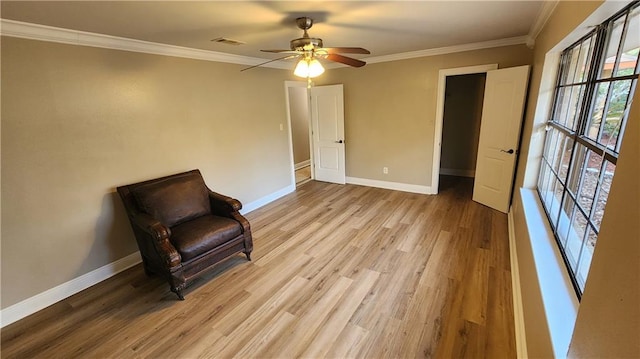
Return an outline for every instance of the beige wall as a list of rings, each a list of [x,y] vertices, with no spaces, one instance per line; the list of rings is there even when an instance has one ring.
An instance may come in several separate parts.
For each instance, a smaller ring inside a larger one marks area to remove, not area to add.
[[[289,103],[291,120],[292,140],[294,159],[294,164],[298,164],[310,160],[310,153],[309,130],[310,125],[309,120],[309,104],[306,87],[289,87]]]
[[[431,186],[431,177],[435,124],[438,71],[443,69],[495,63],[501,68],[530,64],[532,51],[523,45],[510,46],[389,62],[369,64],[361,69],[341,68],[329,71],[318,79],[319,85],[339,83],[344,83],[345,116],[346,174],[351,177],[427,186]],[[389,167],[389,175],[382,174],[382,167]]]
[[[526,187],[535,187],[535,180],[537,168],[540,158],[540,148],[536,148],[544,138],[544,130],[540,123],[547,120],[544,110],[537,109],[540,113],[536,114],[538,98],[541,88],[543,67],[546,55],[552,48],[578,26],[599,4],[595,2],[584,3],[576,2],[561,2],[557,6],[553,14],[536,40],[532,70],[530,80],[528,101],[523,128],[523,132],[516,177],[515,188]],[[537,239],[529,237],[521,203],[518,199],[514,199],[512,211],[515,225],[515,237],[519,269],[525,330],[529,357],[537,358],[544,358],[554,355],[548,326],[545,320],[546,316],[531,246],[529,242]],[[534,180],[524,184],[525,170],[530,171],[530,177]],[[514,197],[520,193],[516,189]]]
[[[541,152],[541,144],[544,139],[544,126],[540,124],[547,120],[548,113],[546,108],[537,108],[538,100],[541,89],[542,75],[544,62],[548,52],[552,50],[561,51],[564,45],[565,47],[578,40],[579,36],[569,36],[589,15],[601,5],[602,1],[560,1],[549,19],[535,41],[526,112],[522,130],[522,139],[515,183],[515,188],[525,187],[530,189],[535,187]],[[543,87],[543,96],[550,97],[553,93],[554,78],[549,87]],[[557,69],[557,63],[552,66],[551,73]],[[584,34],[591,29],[584,27]]]
[[[537,38],[535,43],[527,106],[522,131],[522,136],[515,183],[514,196],[518,196],[520,187],[531,188],[535,187],[542,143],[544,139],[544,126],[540,124],[547,120],[545,108],[538,108],[538,97],[541,90],[542,75],[545,58],[550,50],[566,37],[588,16],[598,7],[599,3],[595,2],[563,2],[557,5],[552,15]],[[514,231],[519,269],[519,277],[522,295],[522,307],[528,355],[533,358],[547,358],[553,356],[553,351],[549,329],[545,320],[546,316],[531,245],[529,241],[537,240],[529,237],[521,201],[517,198],[513,198],[511,211],[514,219]],[[543,89],[542,97],[551,95]],[[528,172],[529,181],[525,181],[525,172]],[[557,68],[557,63],[549,65]]]
[[[286,122],[283,82],[293,78],[289,71],[265,68],[239,73],[244,66],[3,37],[2,42],[2,297],[2,309],[136,252],[136,248],[119,200],[114,193],[115,186],[199,167],[211,188],[250,203],[291,185],[287,131],[280,131],[280,124]],[[331,69],[322,80],[326,83],[345,83],[347,142],[347,174],[351,176],[429,185],[438,69],[492,63],[505,67],[528,64],[531,52],[524,46],[505,47],[373,65],[360,69]],[[390,167],[390,176],[382,178],[378,173],[383,165]]]
[[[486,74],[471,74],[469,75],[449,76],[446,80],[445,101],[443,121],[440,168],[448,169],[471,173],[475,172],[478,148]]]
[[[119,199],[114,194],[115,186],[199,167],[211,188],[249,203],[291,185],[288,131],[280,131],[279,124],[286,124],[284,81],[290,76],[288,71],[265,68],[239,73],[244,66],[2,37],[2,259],[2,308],[6,307],[138,251]]]
[[[640,134],[640,91],[636,91],[629,125],[626,132],[607,207],[585,290],[579,306],[578,315],[570,346],[569,356],[578,358],[599,357],[640,357],[640,350],[638,336],[640,329],[640,256],[639,205],[638,178],[640,174],[639,148]],[[539,106],[550,94],[543,80],[543,64],[549,53],[561,50],[572,43],[589,30],[588,25],[596,25],[614,13],[607,7],[621,9],[625,3],[608,2],[601,7],[602,1],[589,1],[583,2],[561,1],[537,39],[534,50],[534,60],[527,108],[523,130],[523,137],[516,180],[516,187],[534,188],[544,133],[542,122],[546,120],[547,113],[544,106]],[[549,357],[551,352],[548,328],[543,320],[545,316],[529,241],[537,240],[528,237],[520,201],[514,198],[513,214],[515,226],[515,236],[523,302],[523,308],[529,357]]]

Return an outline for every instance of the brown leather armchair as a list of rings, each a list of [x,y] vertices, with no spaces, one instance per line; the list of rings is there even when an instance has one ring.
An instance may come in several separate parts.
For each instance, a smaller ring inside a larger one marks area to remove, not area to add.
[[[163,275],[180,300],[184,300],[182,290],[194,279],[202,274],[214,264],[238,252],[243,252],[250,262],[253,245],[249,221],[238,212],[243,207],[238,200],[211,191],[206,185],[198,169],[182,173],[119,187],[117,189],[126,209],[142,258],[145,272],[149,275],[156,274]]]

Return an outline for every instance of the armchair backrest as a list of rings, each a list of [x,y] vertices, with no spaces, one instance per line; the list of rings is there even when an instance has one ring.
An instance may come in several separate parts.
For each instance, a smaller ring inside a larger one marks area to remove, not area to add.
[[[206,185],[199,170],[191,171],[119,187],[118,191],[130,216],[138,212],[146,213],[160,221],[164,225],[170,227],[207,214],[211,214],[211,209]]]

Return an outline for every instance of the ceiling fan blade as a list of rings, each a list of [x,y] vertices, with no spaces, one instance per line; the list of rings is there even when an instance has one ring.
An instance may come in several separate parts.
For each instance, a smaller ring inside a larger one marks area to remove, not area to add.
[[[363,48],[357,47],[334,47],[330,48],[324,48],[329,54],[336,53],[343,53],[362,54],[370,54],[370,51]]]
[[[300,56],[297,54],[295,55],[289,55],[271,60],[246,68],[240,70],[241,72],[255,68],[273,62],[281,60],[286,60]]]
[[[291,50],[259,50],[263,52],[274,53],[298,53],[297,51]]]
[[[329,53],[326,57],[328,60],[345,64],[354,67],[360,67],[365,66],[366,62],[356,59],[344,56],[337,54],[333,54]]]

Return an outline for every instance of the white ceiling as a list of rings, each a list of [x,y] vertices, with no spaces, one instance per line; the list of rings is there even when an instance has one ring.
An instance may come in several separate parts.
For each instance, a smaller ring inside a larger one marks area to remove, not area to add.
[[[315,25],[308,31],[312,37],[322,38],[326,47],[352,46],[367,48],[372,54],[353,56],[364,59],[439,48],[536,35],[537,21],[544,9],[544,1],[5,1],[1,3],[1,18],[6,19],[184,47],[266,59],[277,58],[277,54],[262,53],[259,49],[288,49],[290,39],[301,37],[302,33],[295,25],[295,18],[306,15],[315,19]],[[218,36],[246,42],[245,45],[236,46],[217,43],[210,41]]]

